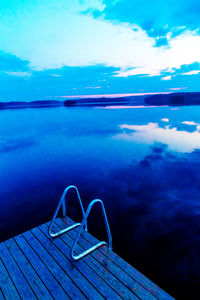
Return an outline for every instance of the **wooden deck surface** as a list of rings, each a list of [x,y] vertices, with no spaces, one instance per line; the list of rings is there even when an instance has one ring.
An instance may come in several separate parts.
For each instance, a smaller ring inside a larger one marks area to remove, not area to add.
[[[119,256],[104,246],[95,251],[81,260],[76,262],[71,262],[69,254],[72,243],[76,234],[77,228],[59,237],[52,239],[47,235],[48,223],[47,223],[8,240],[0,244],[0,299],[86,299],[174,299],[167,294]],[[77,249],[77,253],[87,249],[97,242],[97,239],[87,232],[84,232],[81,237]],[[55,230],[59,230],[74,222],[68,218],[61,219],[59,217],[56,221]]]

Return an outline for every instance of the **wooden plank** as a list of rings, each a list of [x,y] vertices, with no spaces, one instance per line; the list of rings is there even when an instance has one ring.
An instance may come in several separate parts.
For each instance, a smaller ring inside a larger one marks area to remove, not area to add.
[[[124,260],[118,255],[105,246],[104,246],[100,248],[99,247],[99,251],[108,258],[115,264],[123,270],[131,277],[135,280],[153,295],[157,298],[163,300],[170,300],[175,299],[172,297],[163,290],[149,279],[132,266]],[[83,231],[82,236],[84,238],[92,245],[98,242],[98,240],[93,236],[89,233],[85,231]],[[68,217],[63,218],[63,219],[67,225],[68,226],[74,224],[74,221],[73,221]],[[75,228],[74,231],[77,232],[78,228]]]
[[[121,299],[121,297],[105,282],[85,263],[85,258],[81,260],[76,262],[73,262],[72,265],[78,269],[92,284],[106,299]],[[70,257],[70,247],[66,244],[59,238],[60,239],[55,239],[51,241],[53,242],[56,246],[65,256]],[[47,230],[47,226],[42,224],[39,228],[48,236]]]
[[[126,285],[125,286],[123,281],[120,281],[117,272],[110,272],[106,265],[110,264],[108,258],[106,262],[105,259],[102,265],[92,254],[94,253],[92,253],[86,257],[85,260],[88,265],[95,271],[98,273],[101,278],[105,281],[124,299],[138,299],[138,298],[135,293],[135,289],[134,285],[135,283],[132,279],[131,282],[132,286],[130,290]],[[70,247],[72,246],[74,238],[70,238],[72,237],[67,234],[65,234],[61,236],[61,238],[64,242],[68,243]],[[82,252],[92,246],[86,247],[84,248],[82,244],[82,238],[80,238],[80,243],[77,247],[77,252]],[[150,293],[145,290],[144,289],[144,293],[140,293],[143,295],[143,299],[146,299],[145,294],[148,298]],[[61,226],[55,229],[60,231]],[[94,252],[98,254],[99,257],[99,254],[98,250]],[[74,234],[76,233],[72,230]],[[101,252],[100,255],[102,257]]]
[[[0,300],[5,300],[1,287],[0,288]]]
[[[32,233],[33,232],[27,231],[29,232],[23,233],[24,237],[35,251],[37,251],[38,255],[52,273],[56,279],[65,291],[69,296],[68,296],[64,293],[65,294],[64,299],[66,299],[70,297],[73,297],[73,299],[85,299],[84,295],[80,290],[74,283],[70,277],[64,272],[56,262],[54,259],[47,251],[43,246]],[[57,299],[61,299],[59,295],[58,295]]]
[[[55,299],[70,299],[70,298],[65,292],[61,286],[54,277],[47,267],[36,253],[35,250],[37,251],[37,247],[33,250],[29,244],[26,240],[23,235],[18,235],[18,236],[14,238],[19,247],[26,257],[34,269],[35,271],[43,282],[51,294]],[[79,290],[78,296],[73,299],[78,299],[81,294]],[[71,289],[73,288],[72,284],[68,284],[69,288]]]
[[[26,280],[18,266],[10,253],[8,249],[4,243],[1,243],[0,246],[0,258],[1,256],[3,262],[6,267],[10,277],[15,285],[17,290],[19,294],[22,299],[36,299],[36,297],[34,293]]]
[[[35,228],[31,230],[33,234],[44,247],[53,258],[63,271],[67,273],[70,278],[75,282],[86,296],[87,298],[100,300],[104,299],[102,296],[87,279],[82,273],[80,273],[78,269],[72,265],[70,261],[52,242],[40,229],[36,228]],[[65,276],[63,279],[64,280]]]
[[[43,224],[41,226],[0,244],[0,300],[5,299],[62,299],[118,299],[154,299],[168,300],[173,298],[166,293],[116,254],[109,250],[107,246],[98,249],[79,261],[71,262],[70,257],[70,250],[77,232],[77,228],[54,239],[49,238],[47,230],[49,225]],[[83,232],[81,237],[77,246],[77,252],[82,252],[98,242],[99,241],[87,232]],[[56,219],[55,229],[58,230],[74,223],[71,219],[65,218],[66,220]]]
[[[125,296],[129,295],[131,291],[131,293],[133,298],[133,293],[137,295],[140,298],[145,300],[146,299],[156,299],[153,295],[139,284],[132,278],[115,264],[108,258],[102,254],[99,250],[97,250],[93,252],[88,256],[93,263],[98,266],[99,270],[103,269],[103,276],[109,272],[114,276],[117,277],[118,281],[122,284],[123,284],[124,288],[123,290],[126,291]],[[85,250],[91,247],[91,244],[86,240],[82,237],[80,237],[80,241],[81,251]],[[71,238],[71,244],[72,244],[75,237],[76,237],[76,233],[73,229],[67,233],[69,234]],[[57,219],[56,224],[60,225],[59,230],[62,228],[66,227],[66,225],[61,219]],[[65,235],[61,236],[64,240],[66,239]],[[119,285],[120,287],[119,283],[116,286],[117,289]],[[127,290],[129,290],[129,293],[127,293]],[[123,294],[123,298],[124,300],[124,296]]]
[[[14,240],[15,239],[11,239],[6,241],[5,242],[6,246],[7,246],[18,265],[22,272],[24,276],[27,280],[39,299],[53,299],[52,295],[50,293],[35,271],[28,260],[27,259]]]
[[[2,297],[5,297],[7,299],[20,299],[19,295],[8,273],[0,257],[0,286]]]
[[[91,253],[89,257],[93,259],[93,263],[99,266],[99,264],[105,269],[109,271],[114,276],[118,278],[123,285],[133,293],[137,295],[139,298],[146,299],[156,299],[154,296],[136,281],[125,272],[121,269],[115,264],[107,257],[105,256],[97,249],[97,250]],[[85,239],[82,237],[80,237],[80,244],[82,249],[81,251],[85,250],[91,247],[91,243],[90,243]],[[76,236],[76,231],[72,230],[67,234],[72,238],[71,243],[73,243],[73,241]],[[58,228],[64,228],[65,224],[61,223],[64,221],[58,219],[56,222],[59,223],[60,227]],[[64,235],[63,238],[65,239]]]
[[[103,281],[104,281],[111,287],[119,294],[121,298],[126,299],[137,299],[139,298],[135,295],[134,291],[129,290],[118,278],[108,271],[107,267],[106,266],[101,264],[90,255],[88,255],[88,256],[84,258],[84,260],[88,265],[92,269],[100,276]],[[59,237],[67,244],[71,247],[73,242],[73,239],[67,234],[65,234]],[[84,249],[83,248],[78,245],[77,244],[77,248],[81,253]],[[55,229],[59,231],[60,229],[61,228],[56,225],[55,224]],[[146,290],[146,295],[147,293],[149,298],[149,294]]]

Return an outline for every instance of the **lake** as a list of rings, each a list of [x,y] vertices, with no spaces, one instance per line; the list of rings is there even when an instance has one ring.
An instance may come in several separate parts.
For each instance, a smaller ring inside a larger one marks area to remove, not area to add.
[[[113,250],[174,297],[188,299],[200,299],[200,106],[189,106],[187,107],[111,107],[99,108],[85,107],[0,110],[0,239],[3,240],[50,220],[64,188],[71,183],[78,186],[85,208],[93,198],[99,198],[104,201],[113,238]],[[99,238],[107,238],[97,208],[89,221],[89,231]],[[72,194],[68,206],[68,214],[74,219],[80,219],[80,213]]]

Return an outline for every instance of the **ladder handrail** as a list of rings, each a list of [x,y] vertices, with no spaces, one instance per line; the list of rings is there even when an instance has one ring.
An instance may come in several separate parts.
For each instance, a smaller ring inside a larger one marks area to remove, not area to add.
[[[84,257],[98,248],[102,246],[107,244],[107,242],[103,241],[98,243],[87,250],[84,251],[78,255],[74,255],[74,250],[77,244],[79,238],[83,229],[85,223],[86,224],[87,223],[87,219],[90,213],[92,208],[95,204],[99,204],[101,208],[103,214],[105,226],[107,231],[109,249],[112,250],[112,237],[108,221],[104,205],[101,199],[94,199],[89,205],[88,207],[81,223],[81,225],[78,231],[75,239],[72,246],[70,254],[72,260],[76,261]]]
[[[81,209],[81,211],[84,219],[85,213],[80,195],[77,187],[73,185],[71,185],[66,188],[65,189],[61,197],[57,207],[55,211],[52,219],[48,230],[48,234],[52,237],[56,237],[72,229],[81,225],[81,223],[76,223],[62,230],[55,233],[52,232],[52,228],[53,226],[58,213],[62,205],[63,216],[66,216],[66,198],[67,194],[70,189],[74,189],[76,192],[77,196]],[[87,232],[87,219],[84,224],[85,225],[85,229]]]

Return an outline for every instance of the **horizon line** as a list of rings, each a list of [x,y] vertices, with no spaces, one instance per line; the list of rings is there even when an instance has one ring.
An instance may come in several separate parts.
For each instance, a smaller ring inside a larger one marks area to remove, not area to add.
[[[139,93],[127,93],[105,94],[101,94],[85,95],[76,95],[68,96],[70,95],[59,96],[55,96],[53,97],[62,98],[82,98],[80,99],[89,98],[97,98],[106,97],[110,98],[114,97],[118,97],[135,96],[143,96],[147,95],[164,94],[169,94],[174,92],[170,91],[168,92],[161,92]]]

